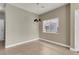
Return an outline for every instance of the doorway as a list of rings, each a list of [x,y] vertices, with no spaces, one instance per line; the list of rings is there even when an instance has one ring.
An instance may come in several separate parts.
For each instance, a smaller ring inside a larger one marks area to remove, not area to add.
[[[0,2],[0,50],[4,48],[5,48],[5,13],[4,8],[4,4],[1,4]]]

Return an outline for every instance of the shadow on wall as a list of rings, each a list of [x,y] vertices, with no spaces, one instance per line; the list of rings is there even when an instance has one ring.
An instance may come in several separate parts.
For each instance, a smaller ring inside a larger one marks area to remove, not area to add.
[[[4,19],[0,19],[0,41],[4,40]]]

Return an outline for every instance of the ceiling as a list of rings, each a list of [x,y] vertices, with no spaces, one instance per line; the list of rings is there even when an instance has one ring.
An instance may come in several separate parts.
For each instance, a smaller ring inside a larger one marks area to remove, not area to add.
[[[66,3],[13,3],[15,4],[11,4],[11,5],[21,8],[25,10],[39,15],[47,12],[55,9],[64,5],[66,5]]]

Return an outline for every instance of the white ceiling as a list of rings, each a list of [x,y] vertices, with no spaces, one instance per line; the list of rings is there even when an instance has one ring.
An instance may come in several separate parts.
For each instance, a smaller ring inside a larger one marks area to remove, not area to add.
[[[47,12],[55,9],[64,5],[66,5],[66,3],[38,3],[40,4],[36,3],[18,3],[14,4],[11,4],[11,5],[21,8],[25,10],[39,15]],[[38,5],[37,6],[37,4],[38,4]]]

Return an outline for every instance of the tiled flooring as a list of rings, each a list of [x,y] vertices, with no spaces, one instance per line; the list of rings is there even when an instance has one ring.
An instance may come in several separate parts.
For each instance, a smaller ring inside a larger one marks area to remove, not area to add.
[[[3,55],[79,55],[79,53],[71,51],[67,48],[56,45],[52,44],[52,45],[42,41],[36,41],[32,42],[24,44],[10,48],[4,49],[4,47],[1,47],[0,50],[0,54]]]

